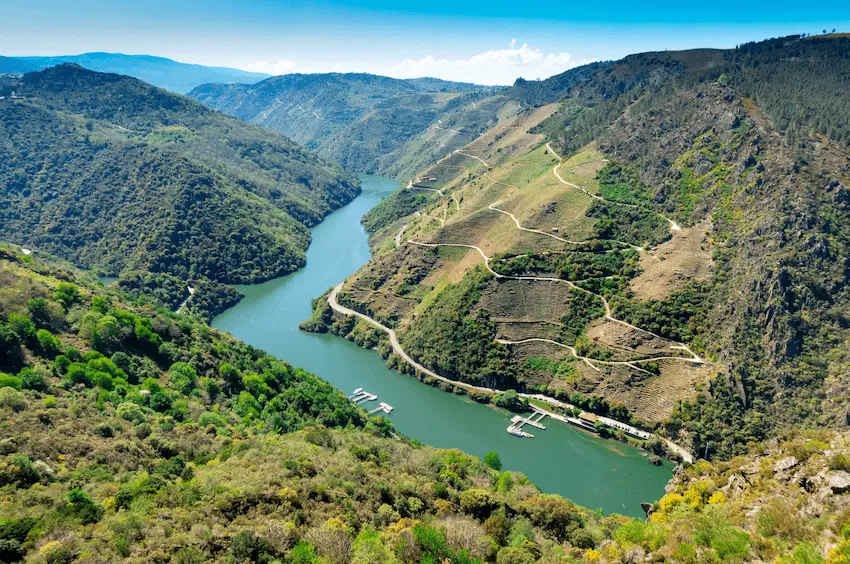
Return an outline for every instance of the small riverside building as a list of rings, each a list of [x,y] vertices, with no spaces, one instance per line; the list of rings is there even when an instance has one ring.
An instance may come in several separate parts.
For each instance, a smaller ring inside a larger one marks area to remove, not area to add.
[[[583,412],[578,415],[578,419],[591,425],[594,425],[598,419],[596,415],[587,412]]]

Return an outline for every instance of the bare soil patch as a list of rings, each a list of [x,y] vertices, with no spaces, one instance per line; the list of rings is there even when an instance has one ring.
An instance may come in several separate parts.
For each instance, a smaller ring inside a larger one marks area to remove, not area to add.
[[[663,299],[670,295],[673,291],[682,287],[687,281],[706,279],[710,274],[712,264],[710,246],[707,240],[707,234],[711,229],[710,220],[704,220],[696,225],[673,232],[671,239],[661,244],[650,254],[643,254],[640,263],[643,272],[631,281],[631,287],[637,299]]]

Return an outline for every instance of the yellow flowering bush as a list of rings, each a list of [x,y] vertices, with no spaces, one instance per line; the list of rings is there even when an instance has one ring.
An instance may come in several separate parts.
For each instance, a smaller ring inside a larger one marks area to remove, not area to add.
[[[698,481],[692,483],[686,491],[684,495],[685,500],[692,509],[699,509],[703,507],[708,499],[712,489],[712,484],[707,481]]]
[[[850,539],[845,539],[837,546],[831,549],[830,550],[827,556],[826,564],[846,564],[850,563]]]
[[[675,493],[670,493],[661,498],[658,503],[658,509],[651,514],[651,520],[660,523],[665,523],[668,521],[667,516],[672,510],[684,502],[684,498],[681,494]]]
[[[295,504],[298,499],[298,495],[296,491],[292,488],[288,487],[283,487],[277,492],[277,496],[282,502],[290,504]]]
[[[708,500],[708,504],[713,505],[721,505],[727,503],[727,497],[722,492],[718,491],[710,496]]]
[[[61,548],[62,544],[60,541],[50,541],[42,546],[39,550],[39,555],[45,556],[49,554],[55,550]]]

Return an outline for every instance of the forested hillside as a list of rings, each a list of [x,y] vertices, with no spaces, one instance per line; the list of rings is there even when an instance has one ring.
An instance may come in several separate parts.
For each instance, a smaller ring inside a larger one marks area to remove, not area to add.
[[[0,100],[0,145],[5,156],[0,162],[0,236],[37,249],[49,251],[104,274],[116,275],[127,269],[168,273],[184,279],[205,279],[230,283],[266,280],[302,266],[310,227],[331,211],[351,200],[360,190],[355,178],[276,133],[226,117],[192,100],[166,92],[129,77],[92,72],[74,65],[64,65],[25,75],[15,86],[21,98]]]
[[[434,563],[498,563],[633,561],[765,561],[783,557],[797,562],[840,562],[850,551],[846,525],[850,486],[848,438],[839,435],[807,434],[762,447],[754,457],[717,465],[700,463],[676,476],[661,501],[648,507],[649,521],[600,514],[539,490],[520,474],[502,470],[497,452],[481,460],[456,450],[438,450],[396,435],[387,419],[371,417],[325,382],[192,319],[137,301],[48,259],[21,254],[19,247],[1,246],[0,255],[0,490],[4,496],[0,527],[0,559],[4,562],[95,563],[121,560],[136,562]]]
[[[708,235],[713,243],[714,273],[695,305],[711,314],[697,319],[692,308],[684,316],[699,323],[701,339],[710,344],[720,362],[707,394],[692,404],[684,404],[668,424],[673,433],[692,440],[698,454],[724,457],[745,451],[748,444],[767,439],[782,428],[848,424],[846,360],[847,273],[841,258],[850,252],[846,199],[850,176],[850,153],[847,134],[850,120],[844,101],[850,84],[850,39],[841,36],[800,38],[795,36],[741,46],[706,60],[658,86],[645,81],[619,95],[638,102],[598,136],[600,147],[616,161],[631,163],[643,184],[650,186],[653,203],[686,225],[710,219],[714,226]],[[565,120],[563,130],[579,138],[583,132],[596,128],[579,115]],[[605,107],[623,104],[615,94],[580,112],[606,113]],[[577,143],[564,133],[562,144],[569,150]],[[648,304],[659,314],[659,304]]]
[[[394,328],[408,355],[442,376],[481,386],[541,392],[579,404],[588,399],[625,411],[634,423],[665,433],[700,457],[728,459],[791,429],[848,425],[848,287],[850,152],[849,144],[850,38],[840,34],[810,37],[793,36],[721,50],[646,53],[572,70],[542,82],[520,83],[502,94],[532,104],[559,103],[503,119],[466,146],[417,171],[413,184],[381,203],[365,218],[377,254],[339,293],[339,301]]]
[[[352,171],[375,172],[381,169],[379,161],[413,139],[425,136],[451,137],[458,126],[438,121],[460,106],[469,106],[501,89],[427,78],[404,80],[366,74],[332,74],[293,74],[270,78],[257,84],[205,84],[191,91],[189,95],[211,107],[241,119],[274,129]]]

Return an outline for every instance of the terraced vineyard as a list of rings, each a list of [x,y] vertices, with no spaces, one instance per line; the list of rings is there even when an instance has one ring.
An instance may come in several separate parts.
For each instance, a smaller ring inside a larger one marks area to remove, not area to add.
[[[668,339],[618,318],[609,301],[614,287],[621,295],[648,264],[677,260],[678,252],[671,242],[648,246],[654,239],[605,237],[591,211],[595,205],[634,212],[636,205],[608,202],[599,192],[598,174],[607,164],[607,159],[593,144],[564,160],[541,137],[527,131],[553,113],[550,106],[509,118],[472,142],[419,173],[405,189],[427,195],[428,202],[414,213],[384,226],[374,239],[378,254],[367,266],[347,281],[339,295],[340,302],[397,330],[401,343],[415,359],[424,346],[415,337],[432,316],[444,290],[463,284],[465,277],[478,276],[482,281],[468,309],[469,316],[484,319],[487,354],[502,354],[513,367],[514,386],[547,391],[577,391],[627,405],[637,419],[653,424],[669,416],[677,402],[710,377],[712,364],[683,343]],[[697,236],[653,209],[639,208],[643,216],[666,226],[665,237]],[[474,374],[461,373],[446,375],[481,387],[497,384]],[[677,286],[672,273],[657,268],[652,271],[655,285]],[[441,375],[441,362],[420,359],[426,367]]]

